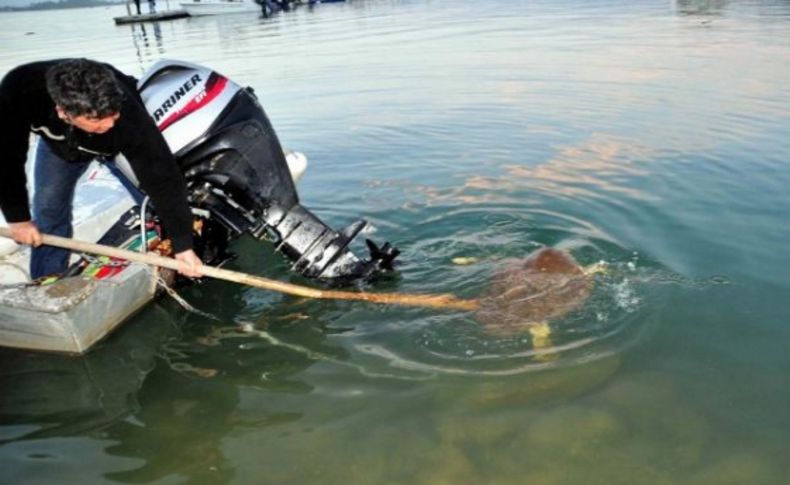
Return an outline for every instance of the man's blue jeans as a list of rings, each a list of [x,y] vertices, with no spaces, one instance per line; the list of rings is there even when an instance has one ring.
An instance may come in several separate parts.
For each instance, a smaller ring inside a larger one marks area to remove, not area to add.
[[[73,163],[65,161],[55,154],[43,139],[39,139],[36,153],[34,175],[33,219],[40,232],[70,238],[73,234],[72,223],[73,203],[76,185],[81,176],[89,167],[91,162]],[[32,250],[30,266],[30,272],[33,279],[48,275],[61,273],[67,269],[70,254],[68,250],[45,246],[41,246]],[[113,160],[104,160],[108,169],[123,185],[137,204],[141,204],[145,196],[121,171]]]
[[[39,140],[36,155],[34,173],[33,219],[40,232],[65,237],[72,237],[72,220],[73,202],[76,184],[82,174],[87,170],[91,162],[77,163],[66,162],[53,153],[46,142]],[[33,279],[52,274],[64,272],[67,267],[70,254],[68,250],[46,246],[40,246],[32,250],[30,266],[30,272]]]

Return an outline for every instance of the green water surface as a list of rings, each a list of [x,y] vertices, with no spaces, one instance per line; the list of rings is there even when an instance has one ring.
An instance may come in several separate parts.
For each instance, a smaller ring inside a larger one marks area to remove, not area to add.
[[[239,483],[787,484],[790,448],[789,209],[790,159],[790,3],[783,1],[440,1],[356,0],[301,9],[267,18],[232,15],[117,27],[111,21],[124,7],[0,14],[0,73],[31,60],[80,55],[108,61],[136,76],[161,57],[200,62],[256,90],[284,145],[306,153],[311,163],[299,187],[302,202],[336,228],[362,216],[373,224],[368,237],[390,241],[402,250],[399,272],[365,287],[369,290],[479,295],[502,262],[548,245],[568,249],[583,265],[606,264],[585,307],[552,323],[555,352],[550,359],[537,359],[529,335],[488,335],[468,313],[304,300],[210,280],[180,291],[185,300],[213,317],[189,313],[167,297],[147,307],[85,357],[69,358],[0,348],[0,483]],[[236,269],[303,284],[271,246],[245,238],[234,243]]]

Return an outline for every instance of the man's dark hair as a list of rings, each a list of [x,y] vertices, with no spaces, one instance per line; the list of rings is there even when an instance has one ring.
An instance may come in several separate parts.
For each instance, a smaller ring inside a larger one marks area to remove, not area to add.
[[[62,61],[49,68],[46,74],[47,89],[53,101],[72,116],[88,116],[102,118],[115,114],[120,111],[124,95],[119,83],[112,70],[105,65],[88,59],[80,58]]]

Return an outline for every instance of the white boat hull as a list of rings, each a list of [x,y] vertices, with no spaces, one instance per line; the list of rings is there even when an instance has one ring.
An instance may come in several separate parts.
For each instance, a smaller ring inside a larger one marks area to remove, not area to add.
[[[180,3],[180,7],[192,16],[203,16],[237,13],[261,13],[262,9],[258,4],[251,0],[202,0],[200,1],[193,1]]]
[[[79,277],[66,278],[45,286],[11,288],[0,291],[0,342],[3,346],[78,354],[82,354],[152,299],[156,288],[155,270],[142,266],[130,266],[118,275],[106,280],[96,280]]]

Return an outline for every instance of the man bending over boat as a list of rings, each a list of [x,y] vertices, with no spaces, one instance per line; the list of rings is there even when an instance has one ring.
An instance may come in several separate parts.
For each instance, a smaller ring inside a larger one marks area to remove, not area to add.
[[[169,237],[182,275],[200,277],[202,263],[193,250],[192,215],[188,205],[185,181],[162,135],[148,114],[136,89],[136,80],[105,64],[85,59],[70,59],[38,62],[22,65],[7,73],[0,84],[0,144],[6,155],[0,162],[3,175],[0,179],[0,206],[16,243],[33,245],[30,269],[32,279],[63,272],[68,266],[69,254],[67,250],[42,246],[41,232],[66,237],[72,237],[72,206],[76,183],[93,159],[110,160],[120,153],[126,157],[142,188],[150,197]],[[30,130],[40,136],[35,159],[34,196],[31,217],[25,170]]]

